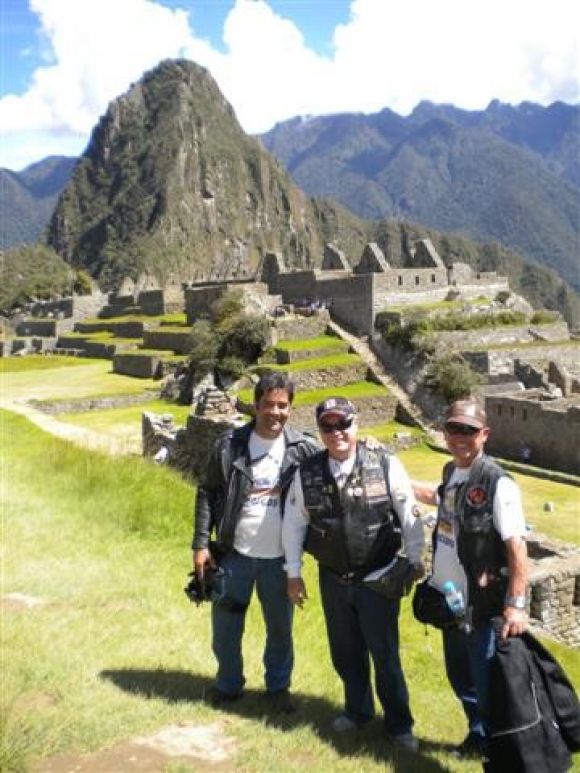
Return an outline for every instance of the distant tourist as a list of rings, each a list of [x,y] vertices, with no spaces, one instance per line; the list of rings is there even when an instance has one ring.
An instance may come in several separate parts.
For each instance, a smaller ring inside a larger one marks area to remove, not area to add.
[[[319,582],[332,662],[344,686],[345,704],[343,712],[334,719],[333,728],[336,732],[353,730],[367,723],[374,715],[369,656],[373,661],[377,695],[384,711],[385,730],[394,742],[413,752],[419,745],[412,731],[413,725],[407,688],[400,660],[398,619],[400,599],[388,598],[365,584],[364,577],[374,570],[388,566],[403,545],[417,577],[422,574],[423,529],[420,520],[415,518],[415,500],[409,479],[400,462],[381,448],[371,448],[357,440],[357,421],[354,405],[344,398],[328,398],[316,407],[316,421],[325,450],[307,459],[296,473],[286,501],[282,530],[288,578],[288,593],[292,603],[301,606],[308,596],[301,572],[303,549],[312,554],[319,564]]]
[[[463,708],[469,727],[468,734],[455,751],[458,757],[485,757],[487,728],[490,714],[489,691],[489,663],[495,652],[497,635],[491,619],[498,616],[502,622],[499,635],[501,639],[521,635],[527,627],[526,604],[527,563],[526,530],[519,487],[497,463],[483,452],[489,433],[485,411],[475,399],[452,402],[445,415],[443,429],[447,446],[453,458],[444,468],[441,487],[417,484],[414,488],[417,499],[426,504],[438,505],[438,516],[434,534],[433,572],[426,583],[443,593],[448,582],[461,597],[464,610],[457,618],[457,625],[443,630],[443,649],[448,679]]]
[[[212,603],[213,650],[218,664],[216,683],[207,697],[214,706],[223,706],[240,698],[245,682],[242,658],[242,640],[246,614],[253,591],[256,586],[267,633],[263,659],[268,710],[286,712],[293,710],[289,692],[293,663],[292,623],[293,609],[287,596],[281,533],[281,499],[292,480],[298,464],[319,450],[314,440],[287,426],[294,394],[294,385],[284,372],[271,372],[262,376],[255,387],[252,421],[227,433],[218,439],[209,460],[206,473],[197,493],[193,547],[194,570],[199,578],[203,578],[206,567],[219,565],[224,571],[224,595]]]

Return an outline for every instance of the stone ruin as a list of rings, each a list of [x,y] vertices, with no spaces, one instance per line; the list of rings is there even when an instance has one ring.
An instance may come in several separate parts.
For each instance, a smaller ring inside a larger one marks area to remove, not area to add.
[[[580,548],[539,534],[528,537],[529,573],[529,581],[527,603],[530,624],[546,634],[571,647],[580,648]]]

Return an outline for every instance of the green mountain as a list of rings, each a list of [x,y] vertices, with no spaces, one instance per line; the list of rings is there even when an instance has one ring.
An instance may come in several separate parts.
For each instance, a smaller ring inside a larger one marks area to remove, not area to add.
[[[86,267],[106,284],[144,269],[162,277],[169,272],[191,277],[200,269],[218,274],[227,271],[246,272],[256,267],[264,250],[281,248],[290,264],[310,265],[322,250],[313,204],[292,182],[284,168],[254,139],[244,134],[233,112],[208,71],[188,61],[166,61],[147,74],[123,96],[113,102],[93,132],[92,137],[58,203],[48,227],[47,240],[66,260]]]
[[[33,243],[39,239],[54,209],[60,192],[68,180],[77,159],[64,157],[48,157],[30,166],[20,172],[14,172],[7,169],[0,169],[0,207],[2,211],[0,222],[0,242],[4,248]]]
[[[485,111],[463,111],[448,105],[419,104],[407,119],[387,109],[373,115],[343,114],[286,121],[261,137],[266,147],[284,162],[298,185],[312,195],[331,196],[363,218],[395,217],[410,220],[441,230],[459,233],[479,240],[491,239],[555,269],[568,282],[580,289],[578,230],[580,215],[580,107],[556,103],[548,108],[526,103],[514,108],[494,101]]]
[[[462,260],[486,270],[495,268],[511,277],[516,290],[523,290],[534,305],[565,309],[571,321],[580,324],[578,297],[553,273],[498,245],[479,244],[402,220],[364,220],[331,199],[307,197],[292,181],[288,173],[257,139],[245,135],[209,72],[189,61],[164,61],[113,103],[92,132],[91,140],[62,193],[47,230],[47,243],[74,268],[87,268],[104,289],[115,287],[122,278],[146,270],[162,280],[171,274],[185,280],[204,274],[215,278],[253,273],[266,250],[281,250],[288,266],[319,266],[325,242],[333,242],[355,263],[367,241],[377,241],[393,265],[406,265],[413,240],[429,236],[448,262]],[[333,127],[337,140],[345,127]],[[392,114],[393,125],[402,121]],[[366,130],[360,134],[362,145]]]

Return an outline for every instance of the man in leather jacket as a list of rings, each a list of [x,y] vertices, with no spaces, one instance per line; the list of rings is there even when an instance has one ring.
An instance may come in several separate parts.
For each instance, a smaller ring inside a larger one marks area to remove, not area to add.
[[[204,481],[198,487],[195,510],[195,527],[192,547],[195,573],[201,578],[207,565],[215,567],[217,560],[224,573],[224,591],[222,597],[212,603],[212,648],[218,663],[216,683],[208,697],[216,707],[241,697],[245,680],[243,672],[242,641],[246,612],[255,585],[258,594],[267,633],[264,655],[266,694],[272,710],[293,711],[288,692],[293,665],[292,606],[287,598],[281,537],[281,502],[299,463],[319,450],[315,441],[286,425],[294,394],[294,386],[286,373],[271,372],[261,376],[254,393],[255,417],[249,424],[233,430],[218,439],[209,460]],[[210,538],[213,534],[215,538],[210,547]]]
[[[485,740],[489,714],[489,684],[490,662],[496,650],[496,635],[491,620],[498,615],[503,619],[500,635],[501,639],[522,634],[527,627],[526,606],[527,557],[525,538],[526,529],[519,488],[497,463],[483,452],[489,433],[485,411],[477,400],[470,398],[453,402],[445,413],[443,428],[446,444],[453,458],[443,469],[443,481],[438,488],[414,482],[414,491],[419,501],[438,506],[438,515],[433,537],[433,571],[429,583],[441,592],[446,581],[451,581],[463,595],[467,618],[459,625],[443,631],[443,645],[447,675],[453,690],[462,704],[469,726],[469,733],[456,750],[457,757],[485,756]]]
[[[386,732],[397,744],[414,752],[418,741],[412,733],[413,720],[399,654],[398,616],[400,599],[388,598],[364,583],[365,576],[389,564],[404,545],[408,559],[417,567],[416,574],[420,574],[423,543],[422,523],[415,516],[415,501],[408,476],[396,458],[388,456],[384,448],[371,448],[357,440],[357,425],[354,406],[345,398],[335,397],[320,403],[315,412],[324,450],[305,461],[296,473],[286,501],[282,531],[288,578],[288,594],[293,603],[302,606],[307,595],[305,585],[300,575],[303,549],[310,553],[318,560],[320,589],[333,665],[344,684],[345,709],[332,723],[336,733],[364,726],[374,715],[373,698],[370,680],[370,657],[374,664],[377,694],[384,710]]]

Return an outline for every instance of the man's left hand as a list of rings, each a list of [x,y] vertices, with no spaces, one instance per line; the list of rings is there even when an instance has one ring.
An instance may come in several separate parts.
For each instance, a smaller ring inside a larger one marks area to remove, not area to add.
[[[501,639],[504,640],[511,636],[518,636],[525,632],[528,623],[526,611],[525,610],[510,606],[506,606],[503,611],[504,624],[501,633]]]

